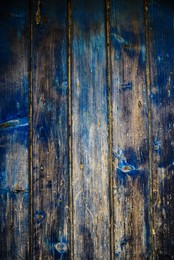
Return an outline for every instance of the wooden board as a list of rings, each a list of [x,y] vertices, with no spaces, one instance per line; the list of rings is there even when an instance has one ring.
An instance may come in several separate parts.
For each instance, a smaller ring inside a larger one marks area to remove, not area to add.
[[[32,91],[33,109],[33,152],[32,156],[33,170],[33,218],[33,255],[34,259],[63,259],[68,259],[69,249],[69,195],[68,144],[68,96],[67,73],[67,5],[66,1],[45,0],[43,1],[34,1],[33,14],[33,46],[32,59],[33,87]]]
[[[105,24],[105,2],[98,0],[94,1],[90,0],[71,0],[72,28],[72,53],[71,57],[72,61],[72,70],[71,74],[72,86],[72,166],[73,218],[73,249],[72,247],[74,259],[110,259],[110,212],[109,199],[108,148],[108,128],[107,87],[106,47]]]
[[[152,128],[152,144],[153,148],[152,161],[153,185],[153,226],[154,244],[153,248],[156,259],[174,259],[174,177],[173,173],[174,167],[173,163],[174,149],[174,133],[173,129],[174,117],[174,108],[173,104],[174,98],[174,53],[173,49],[174,37],[174,28],[173,24],[174,10],[172,2],[159,0],[160,1],[150,1],[148,6],[148,23],[149,37],[148,41],[149,47],[150,75],[150,93]]]
[[[29,255],[29,191],[28,160],[28,106],[29,72],[29,6],[28,1],[18,1],[18,6],[12,1],[8,0],[1,3],[0,18],[1,25],[0,30],[1,39],[0,46],[0,233],[0,259],[28,259]]]
[[[114,213],[114,229],[115,247],[114,251],[116,259],[147,259],[149,252],[149,196],[148,143],[148,126],[147,105],[146,88],[145,65],[145,35],[144,12],[144,5],[143,1],[134,1],[111,0],[110,7],[110,34],[111,48],[110,52],[111,58],[111,80],[112,102],[112,118],[113,156],[113,179]]]
[[[0,136],[0,259],[132,259],[174,259],[174,186],[173,137],[174,109],[173,105],[174,65],[174,9],[170,0],[95,0],[69,0],[61,1],[51,0],[17,1],[7,0],[1,3],[0,20]]]

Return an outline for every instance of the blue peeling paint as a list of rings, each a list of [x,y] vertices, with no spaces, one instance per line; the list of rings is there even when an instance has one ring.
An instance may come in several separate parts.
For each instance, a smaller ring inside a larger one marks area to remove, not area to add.
[[[155,89],[152,100],[154,105],[157,106],[164,104],[165,105],[171,100],[173,99],[174,95],[174,72],[173,74],[174,58],[173,43],[174,39],[173,34],[173,25],[174,9],[170,5],[168,0],[167,4],[160,1],[160,4],[151,6],[149,10],[149,15],[152,19],[149,19],[149,28],[153,29],[152,34],[153,32],[153,51],[154,61],[151,63],[154,63],[153,70],[153,80],[152,84]],[[155,42],[154,39],[158,39]]]
[[[112,32],[111,33],[111,38],[120,45],[122,46],[129,43],[127,43],[127,42],[123,37],[116,33]]]
[[[124,173],[131,174],[135,173],[136,170],[135,167],[127,163],[126,161],[122,160],[121,160],[118,165],[117,169],[122,171]]]
[[[132,240],[132,237],[123,237],[120,242],[120,246],[122,251],[123,249],[126,245],[128,243]]]
[[[135,51],[133,45],[127,41],[121,36],[117,33],[113,32],[111,32],[111,40],[115,46],[115,47],[117,51],[117,55],[116,53],[117,57],[115,58],[120,58],[123,50],[131,59],[135,55]],[[127,37],[129,32],[126,33],[128,34],[124,35]]]
[[[141,60],[144,64],[146,60],[146,49],[145,44],[142,44],[142,45],[140,49]]]
[[[153,101],[155,100],[155,95],[152,91],[150,94],[150,98],[152,102]]]
[[[22,118],[20,118],[11,120],[4,122],[0,123],[0,131],[4,131],[3,130],[16,128],[28,126],[28,118],[26,117]]]
[[[123,90],[132,90],[132,86],[133,86],[132,82],[126,82],[128,83],[124,83],[122,84],[120,90],[119,88],[119,92],[121,90],[125,91]]]
[[[160,151],[160,141],[156,140],[153,145],[153,148],[156,153],[159,153]]]
[[[136,161],[136,157],[134,153],[131,148],[127,149],[127,151],[123,151],[123,150],[119,148],[117,153],[116,150],[113,150],[113,154],[118,160],[118,165],[116,170],[119,172],[121,171],[122,173],[130,175],[137,175],[139,172],[138,168],[137,170],[136,167],[137,163]],[[131,160],[134,163],[132,164],[131,165]],[[126,158],[127,156],[127,160]]]
[[[116,251],[115,253],[115,257],[119,257],[121,252],[120,251]]]

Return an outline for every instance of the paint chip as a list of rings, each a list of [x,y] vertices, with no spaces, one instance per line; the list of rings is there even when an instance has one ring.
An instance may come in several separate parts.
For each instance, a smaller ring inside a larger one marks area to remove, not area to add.
[[[84,168],[84,164],[82,163],[80,163],[80,169],[83,170]]]
[[[152,234],[155,235],[155,229],[153,228],[152,230]]]
[[[160,142],[159,141],[155,141],[154,143],[154,147],[153,145],[155,151],[158,151],[160,148]]]
[[[41,163],[40,170],[43,171],[44,171],[44,167]]]
[[[14,119],[4,122],[0,123],[0,130],[3,130],[7,128],[9,129],[23,127],[28,126],[28,118],[26,117],[22,118]]]

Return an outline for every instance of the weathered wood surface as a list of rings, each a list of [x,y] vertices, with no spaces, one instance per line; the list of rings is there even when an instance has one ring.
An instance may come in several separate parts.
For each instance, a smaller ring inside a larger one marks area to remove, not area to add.
[[[66,1],[45,0],[41,2],[35,0],[33,10],[33,41],[32,62],[33,84],[32,98],[33,104],[33,152],[32,156],[33,166],[33,215],[34,219],[33,228],[33,259],[68,259],[69,245],[69,203],[68,194],[69,190],[68,149],[68,101],[67,68],[67,5]]]
[[[28,259],[29,253],[29,212],[28,157],[28,113],[29,59],[29,5],[28,1],[18,1],[17,5],[12,1],[8,0],[1,3],[0,16],[0,35],[1,39],[0,46],[0,234],[0,259]]]
[[[109,189],[108,158],[108,128],[107,87],[106,47],[105,24],[105,2],[98,0],[94,1],[90,0],[71,0],[72,28],[72,74],[72,147],[72,178],[73,200],[73,251],[74,259],[110,259],[110,224]]]
[[[173,49],[174,37],[174,28],[173,23],[174,9],[169,0],[134,0],[130,1],[114,0],[66,0],[62,1],[50,0],[32,0],[16,1],[8,0],[1,3],[0,19],[1,23],[0,30],[0,186],[0,259],[139,259],[174,259],[174,194],[173,171],[173,116],[174,53]]]
[[[155,259],[174,259],[174,177],[173,173],[174,167],[173,163],[174,155],[174,131],[173,127],[174,123],[174,52],[173,48],[174,42],[174,26],[173,22],[174,14],[174,7],[171,1],[164,1],[161,0],[157,1],[149,2],[148,9],[149,53],[150,69],[150,95],[151,107],[152,129],[152,139],[153,151],[152,162],[153,184],[153,213],[154,253]]]
[[[111,52],[111,69],[112,103],[113,135],[113,171],[114,179],[113,183],[114,205],[114,226],[115,248],[115,258],[124,259],[147,259],[149,248],[149,228],[148,205],[149,207],[148,182],[149,175],[148,166],[148,125],[147,106],[146,89],[145,66],[145,37],[144,14],[143,1],[132,1],[112,0],[110,7],[110,24]]]

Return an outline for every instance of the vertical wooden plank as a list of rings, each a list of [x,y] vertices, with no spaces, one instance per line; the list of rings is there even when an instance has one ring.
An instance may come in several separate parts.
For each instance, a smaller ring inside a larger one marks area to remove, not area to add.
[[[29,5],[28,1],[12,1],[8,0],[1,3],[0,20],[1,24],[0,29],[1,40],[0,45],[0,259],[28,259],[29,255],[29,214],[28,169],[28,111],[29,59]]]
[[[134,1],[111,0],[110,5],[110,28],[111,50],[112,107],[113,125],[113,172],[114,178],[113,182],[114,206],[114,224],[115,250],[115,259],[147,259],[149,252],[149,217],[148,213],[149,199],[148,191],[149,193],[148,148],[148,124],[146,90],[145,63],[145,37],[144,14],[144,8],[143,1]]]
[[[174,37],[174,10],[172,2],[159,0],[160,1],[149,1],[149,4],[146,9],[148,14],[148,36],[150,71],[150,90],[149,94],[151,103],[152,133],[153,154],[152,155],[153,188],[153,216],[154,228],[153,226],[154,244],[153,246],[155,259],[174,259],[174,177],[173,173],[174,165],[173,161],[174,149],[174,144],[173,140],[174,134],[173,128],[174,118],[174,109],[173,105],[174,97],[174,53],[173,49]]]
[[[67,121],[68,111],[67,62],[67,5],[66,1],[46,0],[40,1],[34,1],[33,40],[33,156],[33,206],[34,228],[33,259],[68,259],[69,249],[69,203],[68,192],[69,188],[68,155],[68,136]]]
[[[105,23],[105,2],[97,0],[96,1],[88,0],[71,0],[72,27],[72,53],[71,57],[72,61],[72,173],[73,211],[73,241],[74,259],[110,259],[110,222],[109,199],[108,147],[108,112],[107,105],[106,50]]]

